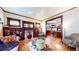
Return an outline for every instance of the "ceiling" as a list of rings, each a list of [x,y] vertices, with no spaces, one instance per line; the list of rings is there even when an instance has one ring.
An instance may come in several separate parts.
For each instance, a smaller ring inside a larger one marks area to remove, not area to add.
[[[39,20],[42,20],[54,15],[60,13],[69,9],[73,7],[2,7],[4,10],[10,12],[18,14],[25,16],[31,17]]]

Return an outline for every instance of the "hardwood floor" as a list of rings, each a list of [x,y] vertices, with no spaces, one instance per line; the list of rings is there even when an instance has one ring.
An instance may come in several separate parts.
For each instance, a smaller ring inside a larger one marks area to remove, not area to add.
[[[54,39],[53,37],[52,46],[52,50],[55,51],[70,51],[70,48],[63,43],[62,42],[60,38],[55,37]]]
[[[53,37],[52,46],[52,51],[67,51],[74,50],[63,43],[62,42],[60,38],[55,37],[54,39]],[[29,51],[28,45],[27,47],[25,41],[22,42],[22,40],[19,45],[19,46],[18,50],[23,51]],[[25,44],[24,45],[24,43],[25,43]],[[48,51],[49,51],[49,50],[48,49]]]
[[[29,51],[29,47],[26,45],[26,41],[25,40],[21,40],[23,41],[20,41],[18,47],[18,51]]]

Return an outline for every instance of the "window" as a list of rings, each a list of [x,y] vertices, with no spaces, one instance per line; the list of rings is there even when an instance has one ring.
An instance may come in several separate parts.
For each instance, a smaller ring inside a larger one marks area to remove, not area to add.
[[[34,27],[34,23],[25,21],[23,21],[23,27],[26,28],[33,28]]]
[[[35,23],[35,27],[40,28],[40,23]]]
[[[62,16],[61,16],[54,18],[46,21],[46,30],[51,30],[49,31],[53,30],[51,31],[57,31],[61,32],[62,30]]]
[[[29,27],[32,28],[33,28],[33,24],[29,24]]]
[[[29,27],[29,24],[24,24],[24,27]]]
[[[10,23],[10,25],[14,25],[18,26],[19,24],[19,22],[17,21],[11,20]]]
[[[7,25],[10,26],[20,27],[20,20],[12,18],[7,18]]]

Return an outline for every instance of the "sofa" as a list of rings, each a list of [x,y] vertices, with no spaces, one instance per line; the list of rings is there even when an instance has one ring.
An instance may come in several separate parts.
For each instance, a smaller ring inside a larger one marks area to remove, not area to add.
[[[64,43],[69,46],[71,47],[75,47],[77,52],[78,50],[79,52],[79,33],[72,33],[72,34],[66,37],[62,40],[63,42]]]
[[[19,42],[15,40],[13,36],[6,36],[4,37],[0,37],[0,51],[10,51],[11,50],[19,44]]]

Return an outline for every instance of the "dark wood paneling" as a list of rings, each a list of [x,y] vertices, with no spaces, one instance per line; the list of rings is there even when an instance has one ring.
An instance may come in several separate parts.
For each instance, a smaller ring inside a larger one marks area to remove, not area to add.
[[[15,35],[13,34],[19,35],[17,34],[17,30],[19,33],[21,32],[21,34],[18,34],[20,35],[20,37],[21,39],[19,40],[24,40],[24,28],[16,28],[10,27],[12,28],[8,27],[3,27],[3,34],[4,36]]]

